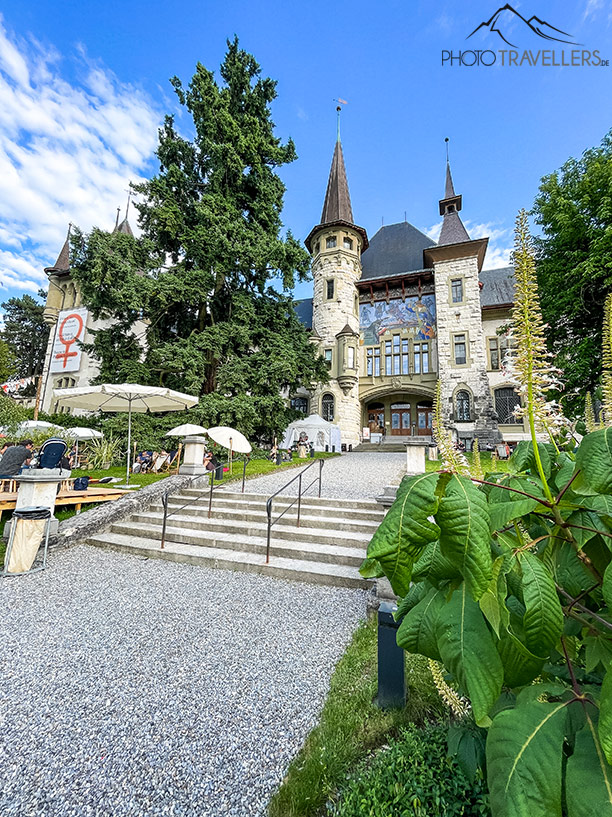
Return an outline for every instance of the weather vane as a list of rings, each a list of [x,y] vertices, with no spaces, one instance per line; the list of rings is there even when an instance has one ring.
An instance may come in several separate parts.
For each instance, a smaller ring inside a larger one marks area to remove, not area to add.
[[[347,101],[341,98],[336,98],[332,101],[339,103],[336,108],[337,114],[337,140],[340,141],[340,113],[342,109],[342,105],[348,104]]]

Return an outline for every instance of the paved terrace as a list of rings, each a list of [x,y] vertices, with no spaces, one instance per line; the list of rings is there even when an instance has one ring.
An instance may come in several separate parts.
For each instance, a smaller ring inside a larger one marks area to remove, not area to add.
[[[373,499],[381,494],[386,486],[394,482],[406,468],[406,453],[362,453],[355,452],[324,460],[321,496],[349,500]],[[299,472],[296,470],[285,470],[248,480],[246,487],[247,491],[270,495],[281,488]],[[315,464],[304,477],[305,485],[318,474],[318,468]],[[297,493],[297,481],[285,492],[288,494]],[[308,491],[308,496],[316,495],[316,485]],[[313,460],[304,460],[305,466]]]

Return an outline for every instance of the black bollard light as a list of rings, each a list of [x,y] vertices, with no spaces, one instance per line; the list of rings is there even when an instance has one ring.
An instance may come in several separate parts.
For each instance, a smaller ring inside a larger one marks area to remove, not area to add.
[[[315,451],[314,446],[311,445],[309,450],[310,458],[315,458]]]
[[[386,709],[404,707],[406,696],[404,662],[404,650],[397,646],[396,635],[400,624],[394,620],[393,612],[397,609],[396,605],[390,602],[381,602],[378,612],[378,694],[375,702],[379,708]]]
[[[283,460],[282,450],[281,452],[279,449],[276,455],[276,465],[281,465]]]

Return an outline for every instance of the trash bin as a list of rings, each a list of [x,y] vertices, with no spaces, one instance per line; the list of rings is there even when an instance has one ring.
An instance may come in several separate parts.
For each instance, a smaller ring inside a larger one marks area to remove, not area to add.
[[[223,466],[224,465],[220,464],[215,468],[215,478],[218,482],[223,480]]]
[[[12,516],[9,540],[7,546],[2,576],[13,575],[22,575],[44,569],[46,565],[51,514],[50,508],[37,506],[16,509]],[[40,547],[44,542],[43,563],[36,567],[32,567]]]

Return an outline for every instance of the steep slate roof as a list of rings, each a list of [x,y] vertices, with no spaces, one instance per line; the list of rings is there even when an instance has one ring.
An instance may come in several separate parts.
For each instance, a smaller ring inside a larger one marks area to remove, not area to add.
[[[133,233],[127,217],[115,228],[114,232],[122,233],[133,237]]]
[[[444,245],[458,243],[471,240],[463,224],[457,211],[444,213],[443,223],[438,241],[438,245]]]
[[[336,142],[321,218],[321,224],[342,220],[353,224],[353,215],[341,143],[338,137]]]
[[[306,329],[312,329],[313,303],[313,298],[300,300],[295,302],[295,310],[299,321],[304,325]]]
[[[449,161],[447,159],[446,168],[445,191],[444,199],[440,200],[440,211],[443,216],[443,223],[438,241],[438,245],[444,245],[458,243],[471,240],[458,214],[462,206],[462,197],[456,195],[452,178]]]
[[[58,272],[67,272],[70,268],[70,242],[69,244],[70,229],[67,237],[56,261],[54,266],[45,268],[45,273]]]
[[[369,247],[362,255],[362,264],[363,272],[360,280],[371,279],[414,271],[419,271],[423,269],[423,249],[436,245],[434,241],[408,222],[402,222],[381,227],[370,241]]]
[[[482,270],[480,274],[480,280],[483,285],[480,293],[481,307],[489,307],[513,304],[515,291],[514,268],[510,266],[509,267],[487,270]]]

